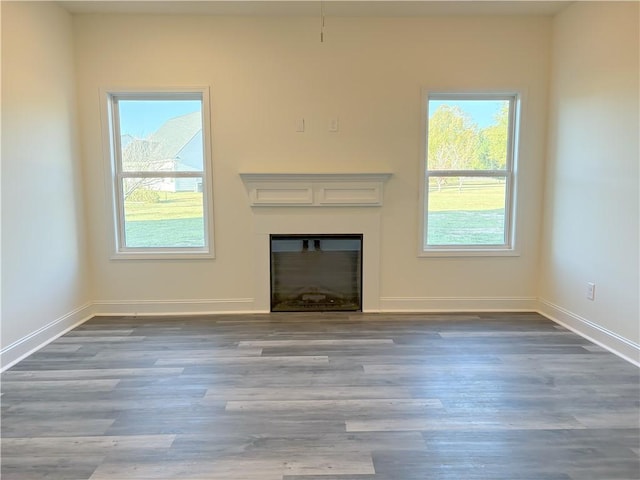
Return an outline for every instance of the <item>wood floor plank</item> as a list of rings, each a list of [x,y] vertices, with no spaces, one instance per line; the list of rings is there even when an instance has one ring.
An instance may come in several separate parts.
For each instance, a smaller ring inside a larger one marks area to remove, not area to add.
[[[456,415],[446,414],[438,418],[431,414],[428,418],[406,417],[392,417],[381,419],[347,420],[346,425],[347,432],[400,431],[420,431],[424,432],[438,430],[443,431],[483,431],[506,430],[512,429],[516,430],[559,429],[582,429],[586,427],[570,415],[562,414],[550,414],[546,412],[523,415],[519,414],[505,414],[501,412],[495,412],[491,414],[484,412],[474,414]]]
[[[60,344],[75,344],[79,343],[83,344],[96,342],[97,343],[133,342],[141,342],[147,338],[143,336],[133,336],[129,335],[119,336],[121,335],[113,336],[109,336],[101,335],[97,336],[91,335],[66,335],[56,340]]]
[[[246,460],[241,458],[223,459],[216,461],[207,460],[193,461],[163,461],[160,457],[153,461],[136,463],[106,462],[101,464],[89,478],[89,480],[111,480],[116,479],[139,480],[164,480],[169,479],[198,480],[282,480],[283,463],[276,460]]]
[[[102,361],[112,359],[125,360],[152,359],[155,363],[159,360],[192,358],[205,360],[220,357],[235,357],[258,356],[262,354],[262,348],[222,348],[198,349],[178,349],[166,350],[166,344],[164,348],[158,347],[157,349],[146,347],[141,350],[125,350],[125,351],[109,349],[104,349],[95,354],[93,359]],[[170,344],[172,340],[168,339],[167,343]]]
[[[39,352],[42,353],[58,353],[64,354],[76,352],[82,347],[82,345],[66,344],[62,344],[52,343],[54,344],[49,344],[43,347]]]
[[[14,381],[9,374],[7,379],[2,381],[3,390],[7,393],[26,391],[30,393],[40,392],[43,396],[48,391],[62,389],[67,391],[90,392],[103,392],[113,390],[121,380],[119,379],[98,379],[70,380],[67,378],[56,380],[38,380],[30,379],[26,382],[22,380]]]
[[[52,456],[40,455],[31,456],[21,455],[2,455],[2,480],[77,480],[89,478],[98,466],[104,462],[105,457],[100,455],[96,456],[90,455],[79,456],[73,452],[69,451]]]
[[[374,339],[355,338],[351,339],[301,339],[279,340],[267,340],[241,341],[239,347],[286,347],[305,348],[311,346],[339,346],[370,345],[393,344],[393,339]]]
[[[2,373],[1,475],[3,480],[153,480],[632,480],[640,480],[640,378],[638,368],[535,313],[396,314],[314,313],[153,317],[95,317]]]
[[[69,332],[67,332],[66,337],[81,337],[92,336],[92,335],[104,337],[121,336],[126,336],[131,335],[134,331],[134,329],[125,329],[109,328],[105,329],[93,328],[88,328],[81,326]]]
[[[283,475],[325,475],[329,474],[348,475],[359,475],[374,474],[375,472],[372,459],[370,454],[364,454],[360,453],[353,455],[338,454],[334,453],[335,454],[327,456],[319,456],[313,453],[306,458],[285,461]]]
[[[311,366],[323,364],[328,364],[328,356],[324,355],[308,356],[294,355],[296,356],[282,356],[260,357],[243,356],[225,357],[195,358],[190,356],[185,358],[160,358],[154,364],[158,366],[177,365],[203,365],[208,364],[238,366],[241,365],[250,365],[267,366],[275,368],[279,366],[293,365],[294,366]]]
[[[46,437],[79,436],[87,436],[104,435],[114,422],[114,418],[93,418],[85,413],[81,418],[73,417],[69,416],[65,417],[59,416],[55,418],[49,417],[45,415],[35,416],[24,419],[19,419],[8,415],[3,420],[1,428],[1,433],[3,438],[12,437],[29,437],[33,438]],[[98,413],[98,417],[103,416]]]
[[[3,378],[3,382],[15,380],[36,380],[53,379],[57,380],[72,379],[96,379],[108,377],[118,378],[158,376],[180,375],[184,369],[180,367],[172,368],[144,368],[112,369],[108,368],[100,369],[50,370],[37,370],[9,371],[4,374]]]
[[[229,412],[273,412],[312,411],[317,412],[328,411],[336,415],[346,415],[350,413],[366,412],[375,415],[401,414],[407,412],[412,412],[416,414],[427,408],[443,408],[440,400],[434,399],[332,399],[330,400],[302,400],[230,401],[226,403],[225,410]]]
[[[74,451],[77,455],[106,455],[112,451],[123,451],[170,448],[175,439],[175,435],[132,436],[86,436],[19,438],[5,438],[1,439],[3,457],[8,456],[45,456],[53,457],[57,455],[64,455]]]
[[[241,452],[245,455],[257,458],[281,457],[286,458],[304,452],[311,452],[323,456],[332,456],[337,452],[368,453],[379,450],[405,450],[424,449],[425,443],[421,432],[367,432],[347,434],[343,432],[335,433],[302,433],[295,435],[241,435],[234,432],[229,435],[223,436],[213,432],[198,435],[190,434],[177,435],[172,445],[172,450],[182,452],[186,455],[192,452],[204,453],[207,455],[225,453]]]
[[[218,387],[210,388],[206,393],[202,403],[213,401],[234,401],[253,400],[257,401],[278,400],[326,400],[349,399],[387,399],[391,398],[410,399],[412,395],[408,388],[403,387],[375,386],[358,387],[354,386],[335,385],[330,389],[308,385],[298,387],[271,388],[267,387]]]

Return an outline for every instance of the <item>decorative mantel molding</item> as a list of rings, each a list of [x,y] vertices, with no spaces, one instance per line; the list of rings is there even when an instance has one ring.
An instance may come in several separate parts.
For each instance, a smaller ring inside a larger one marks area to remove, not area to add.
[[[354,206],[381,206],[383,202],[383,183],[391,177],[392,173],[239,173],[248,191],[250,206],[296,206],[319,207]]]

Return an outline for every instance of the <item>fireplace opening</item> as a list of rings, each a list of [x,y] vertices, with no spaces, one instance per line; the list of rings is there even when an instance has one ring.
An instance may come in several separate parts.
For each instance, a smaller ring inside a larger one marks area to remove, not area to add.
[[[330,233],[320,235],[270,235],[271,279],[271,312],[328,311],[362,311],[362,234],[334,235]]]

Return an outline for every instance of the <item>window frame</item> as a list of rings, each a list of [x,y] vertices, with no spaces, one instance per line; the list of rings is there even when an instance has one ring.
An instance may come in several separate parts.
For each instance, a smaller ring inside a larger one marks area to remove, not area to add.
[[[516,91],[467,91],[461,92],[422,90],[421,106],[422,124],[420,174],[419,238],[418,257],[440,257],[487,256],[519,256],[517,239],[516,216],[517,194],[517,165],[521,108],[523,93]],[[505,170],[428,170],[429,112],[429,100],[505,100],[510,102],[508,125],[508,140],[506,165]],[[429,181],[430,177],[505,177],[505,216],[504,225],[505,243],[497,245],[466,244],[462,245],[427,245],[429,194]]]
[[[212,164],[211,159],[209,87],[152,88],[101,88],[103,127],[103,145],[107,166],[106,187],[109,197],[109,215],[111,227],[111,259],[185,259],[214,258]],[[203,153],[203,168],[198,171],[125,171],[122,167],[118,106],[119,100],[196,100],[201,102]],[[125,207],[123,199],[123,178],[202,178],[204,246],[195,247],[126,247],[125,242]]]

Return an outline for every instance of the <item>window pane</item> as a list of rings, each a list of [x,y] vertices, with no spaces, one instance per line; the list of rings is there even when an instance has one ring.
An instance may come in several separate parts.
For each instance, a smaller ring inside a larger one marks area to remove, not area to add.
[[[123,178],[125,247],[130,248],[167,247],[205,247],[205,237],[203,206],[202,177],[191,177],[187,178]]]
[[[429,105],[427,166],[429,170],[506,170],[507,162],[509,111],[510,100],[436,100],[430,99]]]
[[[464,245],[505,245],[506,177],[432,177],[428,181],[427,246]]]
[[[202,104],[201,100],[118,100],[122,171],[203,171]]]

